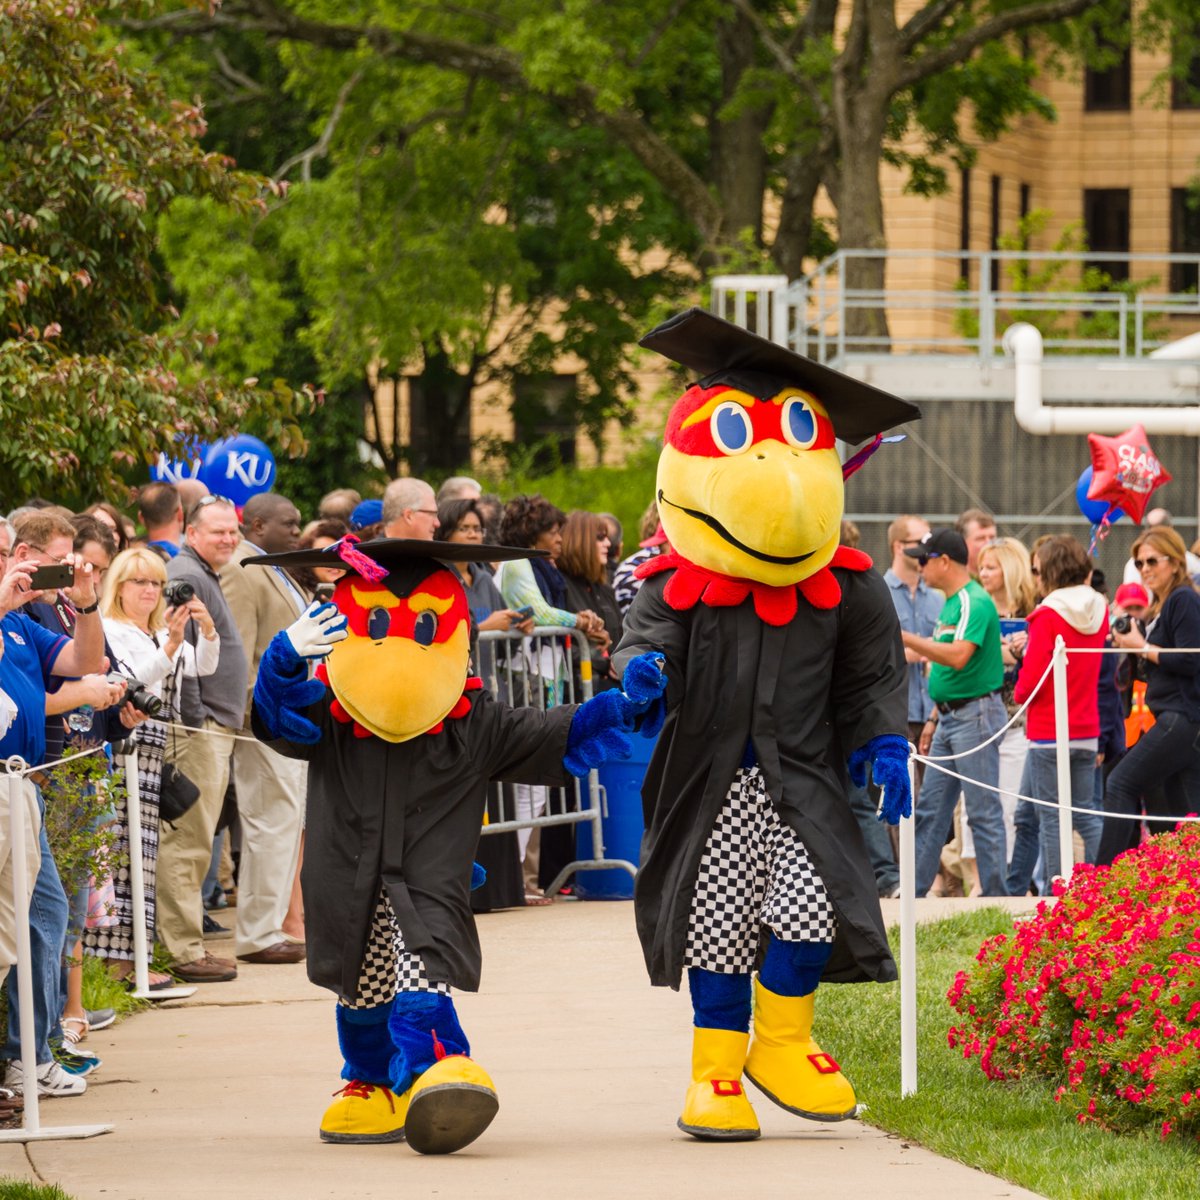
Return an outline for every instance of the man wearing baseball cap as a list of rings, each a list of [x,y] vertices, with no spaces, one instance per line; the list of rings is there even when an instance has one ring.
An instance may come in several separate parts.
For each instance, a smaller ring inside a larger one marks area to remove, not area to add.
[[[998,613],[988,593],[970,576],[968,546],[960,533],[946,528],[930,531],[918,545],[907,547],[903,553],[918,560],[926,583],[947,596],[931,638],[902,631],[904,645],[930,661],[928,687],[935,709],[920,735],[919,752],[937,757],[966,753],[990,740],[1007,720],[1001,693],[1004,675]],[[923,897],[932,885],[959,791],[963,792],[976,847],[980,881],[984,895],[1006,895],[1006,840],[999,794],[999,739],[948,765],[968,782],[933,769],[926,773],[916,814],[916,894]]]

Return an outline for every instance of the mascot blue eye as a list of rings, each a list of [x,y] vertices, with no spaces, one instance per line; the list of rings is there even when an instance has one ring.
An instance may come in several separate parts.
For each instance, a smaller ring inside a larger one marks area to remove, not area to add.
[[[718,449],[726,455],[740,454],[748,449],[752,441],[753,432],[749,415],[743,406],[734,402],[725,402],[715,409],[710,420],[711,435]]]
[[[390,624],[390,611],[382,607],[374,607],[368,612],[367,629],[370,640],[379,641],[385,639],[388,635]]]
[[[790,444],[800,449],[810,449],[817,438],[817,418],[810,405],[803,398],[793,397],[784,402],[781,418],[784,438]]]
[[[413,640],[419,645],[428,646],[432,644],[437,631],[437,615],[428,609],[418,614],[414,626]]]

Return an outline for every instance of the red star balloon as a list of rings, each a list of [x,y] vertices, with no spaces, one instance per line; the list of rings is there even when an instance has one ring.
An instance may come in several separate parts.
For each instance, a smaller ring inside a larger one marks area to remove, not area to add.
[[[1172,478],[1151,450],[1143,426],[1139,424],[1113,438],[1093,433],[1088,435],[1094,476],[1086,494],[1089,500],[1104,500],[1118,507],[1139,523],[1154,491]]]

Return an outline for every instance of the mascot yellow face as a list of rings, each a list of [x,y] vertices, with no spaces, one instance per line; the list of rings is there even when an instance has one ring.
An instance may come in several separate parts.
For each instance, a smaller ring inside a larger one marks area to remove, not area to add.
[[[812,395],[796,387],[786,387],[764,398],[721,384],[707,388],[692,386],[676,403],[669,418],[657,472],[658,515],[672,547],[692,563],[722,574],[781,587],[799,583],[828,564],[838,545],[844,501],[843,477],[831,420],[824,406]]]
[[[427,732],[440,723],[462,697],[469,663],[470,641],[469,612],[465,592],[455,572],[427,560],[417,560],[391,574],[394,590],[351,574],[339,580],[331,602],[347,617],[349,636],[335,645],[325,664],[328,682],[345,713],[367,731],[387,741],[399,744]]]

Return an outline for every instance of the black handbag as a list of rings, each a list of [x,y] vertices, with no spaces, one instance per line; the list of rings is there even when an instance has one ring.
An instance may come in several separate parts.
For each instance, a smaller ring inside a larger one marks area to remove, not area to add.
[[[193,806],[200,797],[200,789],[188,776],[169,761],[164,761],[161,770],[159,809],[160,819],[173,825],[183,817]]]

